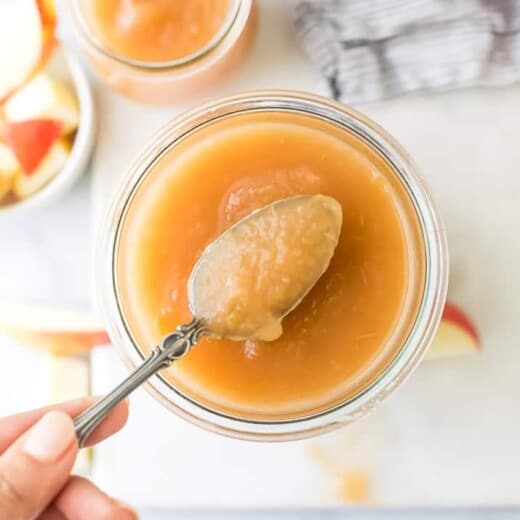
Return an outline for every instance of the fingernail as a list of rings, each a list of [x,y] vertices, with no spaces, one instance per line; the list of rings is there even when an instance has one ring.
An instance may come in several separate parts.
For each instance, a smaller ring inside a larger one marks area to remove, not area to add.
[[[75,432],[71,418],[63,412],[59,411],[51,411],[43,416],[39,421],[28,433],[23,445],[23,450],[29,455],[42,462],[51,462],[57,460],[69,448],[71,443],[75,436]]]

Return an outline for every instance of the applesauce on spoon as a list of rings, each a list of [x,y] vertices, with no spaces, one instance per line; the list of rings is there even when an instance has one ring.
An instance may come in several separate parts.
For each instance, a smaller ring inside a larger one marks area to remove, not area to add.
[[[208,246],[192,272],[188,281],[190,307],[193,315],[205,323],[210,334],[217,337],[238,340],[257,339],[271,342],[282,335],[281,319],[298,304],[328,267],[338,240],[342,222],[342,213],[340,204],[330,197],[316,195],[294,197],[282,200],[255,211],[234,225]]]

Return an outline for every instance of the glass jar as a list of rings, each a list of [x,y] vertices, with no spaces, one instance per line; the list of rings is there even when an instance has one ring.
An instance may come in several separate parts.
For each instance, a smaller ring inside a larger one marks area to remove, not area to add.
[[[73,0],[71,5],[74,24],[80,43],[93,67],[105,83],[115,90],[127,96],[143,102],[158,104],[189,101],[205,94],[227,78],[243,61],[249,51],[254,37],[256,25],[256,10],[253,0],[231,0],[229,10],[221,28],[208,43],[194,53],[175,60],[160,62],[134,60],[116,53],[107,47],[97,33],[89,7],[91,0]]]
[[[278,112],[301,114],[333,127],[335,131],[353,136],[389,166],[407,199],[410,215],[417,224],[412,233],[408,227],[406,234],[411,236],[408,254],[411,263],[418,262],[424,269],[417,279],[403,310],[402,327],[390,336],[397,348],[380,373],[353,395],[324,409],[301,416],[293,415],[289,418],[277,420],[261,420],[222,412],[193,399],[160,375],[154,376],[146,385],[147,390],[159,401],[180,416],[206,429],[238,438],[271,441],[303,438],[328,431],[362,417],[400,385],[419,363],[431,342],[441,318],[447,292],[447,250],[445,233],[440,218],[412,160],[399,144],[381,128],[361,114],[341,104],[325,98],[304,93],[284,91],[259,91],[235,96],[204,105],[177,118],[160,131],[132,165],[124,178],[110,210],[100,237],[98,261],[98,287],[101,306],[106,319],[110,336],[129,368],[133,369],[144,360],[143,352],[132,334],[124,312],[117,280],[117,255],[125,217],[135,195],[161,159],[179,146],[186,146],[187,138],[235,115]]]

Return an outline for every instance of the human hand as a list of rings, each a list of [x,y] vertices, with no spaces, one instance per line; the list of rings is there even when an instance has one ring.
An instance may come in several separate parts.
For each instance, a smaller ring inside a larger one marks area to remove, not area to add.
[[[87,480],[70,474],[78,449],[78,445],[72,419],[93,403],[97,398],[87,398],[0,419],[0,520],[134,520],[138,517],[129,509],[108,496]],[[120,430],[126,422],[128,414],[128,404],[124,402],[119,404],[89,437],[87,444],[91,445],[102,440]]]

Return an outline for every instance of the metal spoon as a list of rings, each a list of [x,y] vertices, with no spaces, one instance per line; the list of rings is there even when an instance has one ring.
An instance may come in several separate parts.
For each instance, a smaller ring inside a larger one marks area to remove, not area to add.
[[[328,267],[338,241],[342,222],[341,206],[335,199],[321,195],[291,197],[278,201],[252,212],[228,229],[206,248],[192,270],[188,282],[189,307],[194,317],[190,323],[181,325],[173,332],[165,336],[145,361],[111,392],[74,419],[79,445],[83,446],[91,433],[115,406],[150,377],[187,354],[203,335],[238,340],[250,337],[265,340],[274,340],[282,333],[281,320],[298,305]],[[294,274],[294,266],[299,267]]]

